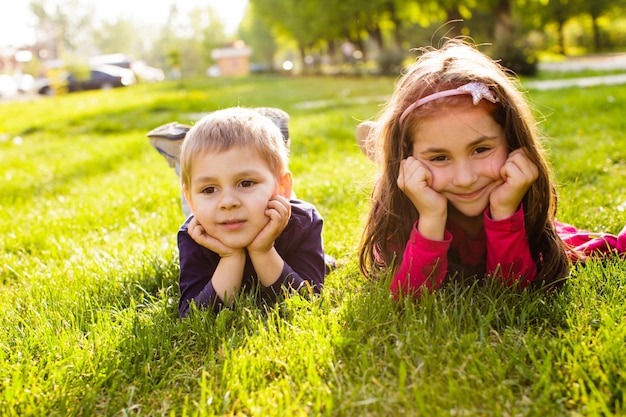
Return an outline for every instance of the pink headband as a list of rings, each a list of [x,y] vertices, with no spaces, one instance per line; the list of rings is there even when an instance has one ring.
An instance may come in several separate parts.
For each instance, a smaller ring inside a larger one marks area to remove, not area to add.
[[[484,83],[473,81],[455,89],[445,90],[434,93],[427,96],[423,97],[406,108],[399,118],[399,122],[402,123],[409,113],[415,109],[428,102],[444,97],[449,96],[471,94],[474,105],[477,105],[483,98],[493,103],[500,101],[498,99]]]

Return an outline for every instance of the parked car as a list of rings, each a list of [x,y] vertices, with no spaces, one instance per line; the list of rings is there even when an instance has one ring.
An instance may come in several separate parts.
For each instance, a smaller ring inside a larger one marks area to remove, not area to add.
[[[112,65],[99,65],[91,68],[89,79],[79,78],[70,73],[63,73],[61,83],[55,83],[58,85],[65,85],[68,92],[99,89],[107,89],[132,85],[136,83],[136,77],[132,70]],[[37,81],[37,90],[39,94],[48,95],[53,95],[55,91],[52,83],[49,79],[45,78]]]
[[[131,64],[130,69],[134,72],[137,77],[139,82],[145,82],[150,83],[164,81],[165,77],[163,70],[148,65],[141,61],[136,61]]]

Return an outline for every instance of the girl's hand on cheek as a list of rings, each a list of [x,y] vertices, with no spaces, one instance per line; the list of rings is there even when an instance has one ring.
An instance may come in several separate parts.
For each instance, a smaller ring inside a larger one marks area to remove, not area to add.
[[[227,257],[237,253],[242,249],[234,249],[227,246],[217,239],[211,236],[207,233],[202,225],[198,222],[196,217],[193,217],[188,224],[188,233],[195,242],[204,247],[216,253],[221,257]]]
[[[269,219],[268,223],[258,234],[248,247],[248,252],[268,252],[273,246],[275,241],[285,229],[289,221],[291,213],[291,205],[288,199],[279,195],[275,195],[268,203],[265,214]]]
[[[411,201],[419,214],[418,230],[425,238],[433,240],[443,240],[445,231],[445,225],[447,218],[447,199],[441,194],[434,190],[431,186],[433,179],[433,175],[429,168],[415,157],[411,156],[401,162],[399,174],[397,181],[398,186],[407,196]]]
[[[494,189],[490,196],[490,207],[491,217],[496,220],[508,218],[516,212],[525,194],[538,177],[538,168],[528,157],[524,149],[517,149],[510,153],[500,171],[502,177],[503,183]]]
[[[415,157],[411,156],[401,162],[399,174],[397,181],[398,186],[411,201],[419,213],[420,218],[427,216],[446,214],[447,210],[447,199],[441,194],[431,188],[433,178],[432,171]]]

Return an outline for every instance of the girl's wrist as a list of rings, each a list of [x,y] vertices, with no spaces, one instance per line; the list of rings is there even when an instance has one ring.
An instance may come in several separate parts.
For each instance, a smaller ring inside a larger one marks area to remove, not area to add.
[[[444,239],[446,219],[447,217],[445,213],[444,215],[428,216],[420,216],[417,227],[417,229],[422,236],[430,240],[435,240],[440,241]]]
[[[516,213],[519,208],[519,206],[512,208],[499,208],[491,206],[489,209],[489,217],[493,220],[504,220],[512,216]]]

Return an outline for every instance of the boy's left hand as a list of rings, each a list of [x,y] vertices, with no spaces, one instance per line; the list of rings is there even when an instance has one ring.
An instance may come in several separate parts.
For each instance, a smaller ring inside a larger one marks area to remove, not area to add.
[[[268,252],[273,246],[275,241],[280,235],[286,227],[289,221],[291,213],[291,205],[288,199],[279,195],[275,195],[268,203],[267,209],[265,211],[265,215],[269,218],[269,222],[259,233],[247,248],[249,252]]]
[[[499,220],[507,218],[513,215],[518,209],[522,199],[530,187],[538,177],[538,168],[528,157],[524,149],[520,148],[511,152],[500,170],[502,178],[502,183],[493,190],[490,195],[490,206],[491,218],[495,220]]]

